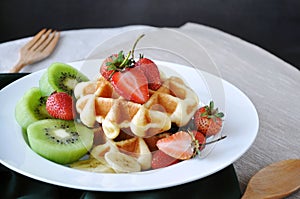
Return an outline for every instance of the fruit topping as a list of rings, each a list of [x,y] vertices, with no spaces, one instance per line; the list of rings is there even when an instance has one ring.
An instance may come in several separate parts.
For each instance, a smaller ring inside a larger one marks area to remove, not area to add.
[[[124,69],[128,68],[132,68],[133,66],[133,60],[129,58],[131,51],[127,56],[126,58],[122,51],[121,50],[118,54],[114,54],[106,58],[103,62],[100,68],[100,73],[106,80],[110,80],[114,72],[126,70]]]
[[[134,157],[130,156],[120,152],[114,151],[110,151],[106,153],[105,153],[104,157],[108,164],[111,165],[111,166],[116,173],[123,173],[136,172],[141,171],[141,166]]]
[[[86,76],[76,69],[69,65],[61,63],[53,63],[53,64],[49,66],[45,73],[42,76],[39,82],[39,86],[43,95],[48,96],[55,91],[60,92],[65,92],[72,96],[74,89],[74,87],[80,82],[87,81],[89,80]]]
[[[123,96],[125,99],[138,103],[142,104],[146,102],[149,98],[149,94],[147,78],[145,76],[141,71],[135,68],[131,68],[121,72],[115,72],[112,76],[111,81],[113,86],[119,95]]]
[[[198,144],[199,145],[197,151],[198,149],[198,153],[199,152],[205,148],[206,142],[206,137],[201,133],[198,131],[194,130],[190,132],[193,133],[195,140],[197,140]]]
[[[157,141],[157,145],[158,149],[162,151],[172,157],[177,159],[184,160],[189,159],[195,154],[194,145],[193,146],[194,141],[192,135],[184,131],[180,131],[168,137],[161,139]]]
[[[154,169],[162,168],[175,164],[179,162],[179,160],[173,157],[168,155],[162,151],[160,150],[158,150],[153,153],[151,168]]]
[[[212,100],[209,105],[204,106],[198,109],[194,115],[194,123],[195,127],[199,132],[203,134],[207,137],[214,135],[215,135],[221,131],[222,126],[223,122],[222,117],[223,119],[224,115],[222,112],[219,112],[218,108],[214,108],[214,103]]]
[[[135,64],[135,68],[136,67],[142,70],[147,78],[149,86],[149,89],[154,90],[158,90],[162,84],[161,78],[160,77],[160,73],[156,64],[151,60],[150,59],[141,57]]]
[[[70,167],[75,169],[87,171],[103,173],[115,173],[115,172],[111,167],[99,160],[94,158],[89,158],[91,159],[77,161],[71,164]]]
[[[75,110],[73,110],[73,100],[71,96],[64,92],[55,92],[49,96],[46,102],[46,109],[51,116],[55,118],[66,120],[73,120],[74,118]]]
[[[43,96],[42,95],[40,89],[36,87],[33,87],[25,93],[22,97],[18,102],[15,109],[15,114],[16,120],[20,126],[26,129],[30,124],[39,120],[44,119],[51,118],[46,109],[46,101],[47,97]]]
[[[113,72],[113,70],[109,70],[109,66],[110,64],[108,63],[113,63],[113,59],[117,59],[115,58],[119,55],[116,54],[114,54],[110,56],[105,59],[102,63],[100,67],[100,74],[107,80],[108,80]]]
[[[94,134],[93,131],[82,125],[78,124],[73,121],[68,121],[57,119],[44,119],[36,122],[30,125],[27,129],[28,138],[30,146],[34,151],[49,160],[62,164],[66,164],[71,163],[77,160],[87,153],[91,149],[93,142],[93,138]]]
[[[100,72],[103,77],[112,83],[118,94],[122,96],[126,99],[134,102],[142,104],[146,102],[149,98],[149,89],[154,90],[158,90],[162,83],[157,65],[150,59],[141,57],[136,63],[134,57],[134,51],[138,41],[145,35],[141,35],[136,41],[133,46],[132,50],[125,56],[122,50],[118,54],[114,54],[106,58],[103,62],[100,68]]]
[[[194,130],[195,131],[180,131],[165,138],[158,140],[156,146],[157,144],[158,149],[162,151],[168,155],[176,159],[182,160],[186,160],[191,158],[198,154],[199,155],[201,150],[203,150],[205,146],[209,144],[214,143],[223,139],[227,136],[223,136],[215,140],[209,141],[211,142],[206,142],[206,138],[203,134],[199,132]]]

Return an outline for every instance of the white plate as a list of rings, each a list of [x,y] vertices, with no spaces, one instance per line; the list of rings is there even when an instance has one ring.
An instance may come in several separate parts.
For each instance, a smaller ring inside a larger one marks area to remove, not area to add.
[[[53,184],[67,187],[87,190],[106,191],[135,191],[148,190],[169,187],[197,180],[212,174],[224,168],[232,163],[245,153],[254,141],[258,131],[259,123],[257,112],[254,106],[247,96],[233,85],[217,77],[204,72],[199,73],[192,68],[176,64],[163,62],[157,62],[161,70],[170,72],[175,69],[177,73],[184,77],[186,81],[197,93],[200,99],[207,104],[212,96],[218,100],[224,111],[226,116],[222,133],[228,137],[213,146],[208,147],[204,153],[203,158],[196,158],[176,164],[166,168],[137,173],[123,174],[102,174],[76,170],[49,161],[41,157],[31,150],[24,140],[21,129],[14,119],[14,111],[16,103],[27,90],[34,86],[38,86],[38,81],[44,70],[33,73],[14,82],[0,91],[0,104],[2,105],[0,115],[0,162],[9,168],[19,173],[38,180]],[[90,61],[71,63],[71,65],[81,69],[85,73],[90,76],[98,74],[100,60],[88,60]],[[219,85],[220,81],[222,84],[222,91],[213,84]],[[220,96],[213,94],[219,92]],[[202,78],[198,78],[200,73]],[[215,93],[214,88],[218,89]]]

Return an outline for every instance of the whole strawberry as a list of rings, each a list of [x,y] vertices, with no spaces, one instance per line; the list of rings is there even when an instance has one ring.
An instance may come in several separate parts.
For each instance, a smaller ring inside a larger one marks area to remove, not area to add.
[[[214,135],[216,135],[219,131],[220,133],[223,124],[223,120],[221,119],[225,116],[224,115],[223,113],[218,111],[218,108],[214,108],[214,102],[212,101],[211,100],[210,104],[205,106],[198,109],[194,115],[194,124],[197,130],[198,131],[204,135],[208,137]]]
[[[114,73],[118,71],[123,71],[127,69],[128,68],[130,68],[134,67],[133,63],[133,59],[128,57],[128,55],[126,58],[122,50],[118,54],[114,54],[106,58],[103,62],[100,68],[100,74],[106,79],[110,81],[111,78],[113,74]],[[131,54],[130,52],[129,56]]]
[[[107,80],[108,80],[113,72],[114,71],[109,69],[109,68],[114,61],[117,61],[112,59],[116,59],[118,56],[118,54],[114,54],[110,56],[105,59],[102,63],[100,69],[100,74]]]
[[[142,35],[138,37],[134,44],[132,49],[127,55],[126,57],[123,52],[124,51],[121,51],[117,54],[113,54],[106,58],[102,63],[100,67],[100,73],[103,77],[109,81],[110,81],[114,73],[119,72],[121,72],[129,68],[133,68],[134,66],[135,61],[134,60],[134,51],[136,46],[138,42],[144,35],[143,33]]]
[[[46,102],[46,109],[51,116],[55,118],[66,120],[72,120],[74,119],[73,108],[73,100],[71,96],[64,92],[53,92],[48,98]]]
[[[154,90],[158,90],[160,87],[162,83],[160,76],[160,73],[156,64],[151,60],[150,59],[141,57],[135,64],[135,68],[136,67],[142,70],[147,78],[149,87],[149,89]]]

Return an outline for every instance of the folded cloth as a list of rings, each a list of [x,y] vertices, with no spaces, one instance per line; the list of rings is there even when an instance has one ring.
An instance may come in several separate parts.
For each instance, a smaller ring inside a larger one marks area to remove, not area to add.
[[[53,53],[47,58],[41,61],[25,67],[21,72],[34,72],[48,67],[51,63],[56,62],[62,62],[67,63],[75,61],[84,59],[95,47],[106,40],[123,32],[132,30],[139,29],[147,28],[149,26],[135,25],[133,26],[128,26],[116,28],[90,29],[70,30],[61,32],[60,39]],[[8,72],[10,68],[14,66],[17,62],[20,48],[24,46],[28,42],[33,38],[31,36],[27,38],[19,39],[20,40],[11,41],[0,44],[0,73]]]

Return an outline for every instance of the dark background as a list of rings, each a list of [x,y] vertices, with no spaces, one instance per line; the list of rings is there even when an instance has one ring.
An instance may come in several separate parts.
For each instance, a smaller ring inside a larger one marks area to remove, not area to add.
[[[219,29],[255,44],[274,54],[299,69],[300,67],[300,0],[20,0],[0,0],[0,43],[11,40],[34,35],[43,27],[52,28],[59,30],[64,30],[86,28],[95,28],[116,27],[135,24],[151,25],[161,27],[177,27],[189,21],[198,23]]]

